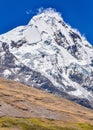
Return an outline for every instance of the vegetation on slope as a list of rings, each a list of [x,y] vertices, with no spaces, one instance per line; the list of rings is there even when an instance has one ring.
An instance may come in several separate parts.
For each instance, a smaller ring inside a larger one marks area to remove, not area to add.
[[[0,118],[0,130],[93,130],[93,126],[87,123],[66,123],[65,121],[65,123],[61,121],[58,121],[47,119],[31,118],[14,118],[2,117],[4,118]]]
[[[26,86],[17,82],[12,81],[4,79],[0,79],[0,125],[0,130],[93,130],[93,111],[81,106],[77,104],[62,98],[49,94],[37,89],[29,87]]]

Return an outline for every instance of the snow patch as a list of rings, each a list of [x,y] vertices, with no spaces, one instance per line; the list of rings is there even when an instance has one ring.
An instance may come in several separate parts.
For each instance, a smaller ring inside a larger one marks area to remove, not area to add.
[[[8,78],[11,74],[11,73],[7,68],[5,71],[4,69],[3,75],[4,73],[4,77]]]

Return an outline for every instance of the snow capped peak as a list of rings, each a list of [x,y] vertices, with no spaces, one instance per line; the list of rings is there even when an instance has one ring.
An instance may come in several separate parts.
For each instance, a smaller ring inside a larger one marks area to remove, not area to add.
[[[41,10],[40,8],[38,14],[39,14],[43,15],[41,14],[46,15],[53,17],[58,17],[62,19],[61,14],[62,13],[57,12],[55,9],[51,8],[45,9],[41,8]]]
[[[63,20],[60,13],[59,12],[55,12],[57,11],[51,8],[45,9],[45,10],[41,8],[40,7],[38,14],[32,18],[30,22],[28,24],[29,26],[32,22],[32,20],[35,20],[33,21],[42,19],[46,21],[48,20],[52,20],[55,19],[60,22],[60,21],[64,21]]]
[[[28,25],[18,27],[7,33],[0,36],[0,59],[1,57],[0,66],[4,67],[0,71],[0,76],[6,77],[10,79],[13,79],[18,81],[23,82],[28,85],[35,86],[43,89],[53,93],[63,94],[63,92],[74,98],[79,98],[83,99],[83,98],[93,102],[93,48],[87,40],[76,29],[74,29],[63,21],[61,14],[50,8],[46,10],[39,10],[39,13],[31,19]]]

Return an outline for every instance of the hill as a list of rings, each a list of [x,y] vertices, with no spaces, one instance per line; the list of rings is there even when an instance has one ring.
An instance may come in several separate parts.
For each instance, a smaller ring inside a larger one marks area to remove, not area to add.
[[[64,127],[64,128],[69,126],[69,128],[68,130],[73,127],[73,130],[77,128],[77,127],[81,129],[80,130],[86,129],[84,128],[90,128],[85,130],[91,130],[93,129],[92,124],[93,126],[93,111],[89,109],[79,105],[73,102],[63,98],[58,97],[48,93],[42,91],[35,88],[29,87],[17,82],[12,81],[0,78],[0,83],[0,126],[0,130],[7,130],[9,129],[4,129],[5,127],[5,125],[10,128],[11,126],[14,128],[17,128],[12,130],[17,130],[15,129],[21,130],[21,126],[22,128],[22,130],[30,130],[31,126],[31,123],[35,125],[34,126],[38,128],[37,130],[39,130],[39,126],[41,127],[42,125],[42,130],[48,130],[49,127],[54,130],[63,130],[62,127]],[[30,128],[28,129],[23,129],[22,124]],[[44,128],[45,126],[46,128],[46,129]],[[35,128],[31,129],[34,130],[34,129]]]

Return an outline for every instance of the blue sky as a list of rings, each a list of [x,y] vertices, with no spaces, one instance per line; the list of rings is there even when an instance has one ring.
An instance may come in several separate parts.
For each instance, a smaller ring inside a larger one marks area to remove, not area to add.
[[[36,14],[38,8],[42,7],[45,8],[50,8],[48,7],[54,8],[58,11],[62,13],[63,19],[73,27],[78,29],[81,33],[85,35],[89,42],[91,42],[92,45],[93,43],[93,0],[0,0],[0,34],[4,33],[20,25],[24,25],[28,23],[32,16]],[[28,14],[29,13],[31,14]]]

